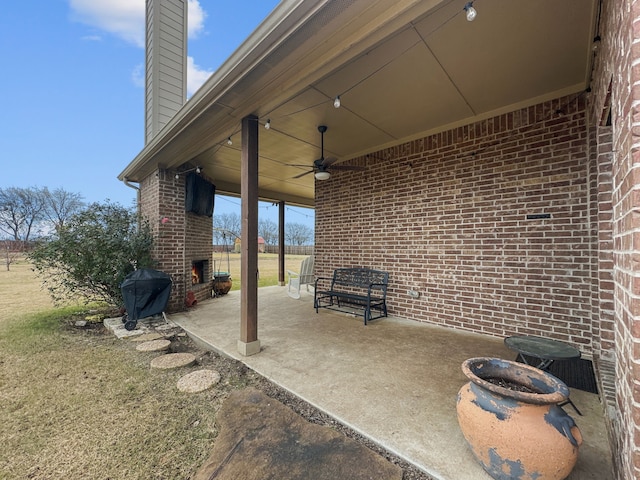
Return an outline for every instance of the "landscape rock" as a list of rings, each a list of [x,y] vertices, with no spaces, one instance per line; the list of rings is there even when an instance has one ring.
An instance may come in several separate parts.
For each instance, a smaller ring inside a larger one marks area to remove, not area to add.
[[[339,479],[362,480],[378,479],[402,480],[402,469],[355,441],[327,427],[312,424],[278,401],[253,388],[233,391],[222,406],[217,417],[221,429],[210,456],[195,476],[193,480],[207,480],[213,478],[217,480],[261,480],[269,478],[283,480],[334,480]]]

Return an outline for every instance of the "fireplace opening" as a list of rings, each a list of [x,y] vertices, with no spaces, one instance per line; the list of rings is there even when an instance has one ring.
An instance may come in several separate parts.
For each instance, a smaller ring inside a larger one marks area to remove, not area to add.
[[[207,282],[208,260],[200,260],[198,261],[193,261],[192,264],[191,275],[192,281],[192,285],[203,284]]]

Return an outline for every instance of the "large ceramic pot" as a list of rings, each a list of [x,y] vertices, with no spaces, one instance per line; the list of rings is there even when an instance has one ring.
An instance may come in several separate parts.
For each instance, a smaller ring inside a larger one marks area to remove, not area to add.
[[[228,294],[232,286],[232,281],[229,272],[217,272],[214,274],[213,289],[215,296]]]
[[[578,449],[582,441],[581,434],[573,419],[556,405],[568,399],[569,391],[567,385],[550,374],[530,366],[496,358],[470,358],[462,364],[462,370],[470,381],[460,389],[457,400],[458,421],[463,434],[476,458],[495,480],[560,480],[567,477],[577,462]]]

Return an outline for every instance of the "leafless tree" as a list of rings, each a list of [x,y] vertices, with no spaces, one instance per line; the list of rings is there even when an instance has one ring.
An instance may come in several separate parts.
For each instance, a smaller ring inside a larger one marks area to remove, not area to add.
[[[81,194],[69,192],[61,188],[58,188],[52,191],[45,187],[43,193],[45,199],[46,205],[44,212],[44,216],[51,224],[57,233],[62,228],[72,215],[78,213],[86,207]]]
[[[34,233],[39,222],[44,219],[44,213],[46,209],[46,204],[42,189],[32,187],[28,188],[11,187],[0,190],[0,233],[17,242],[28,242]]]
[[[264,239],[266,245],[273,245],[277,244],[278,238],[278,225],[273,221],[269,219],[259,219],[258,226],[258,235]]]
[[[285,238],[288,244],[298,246],[311,244],[313,240],[314,233],[312,228],[304,224],[296,223],[287,223],[285,226]]]
[[[233,245],[235,238],[240,238],[241,228],[241,221],[240,216],[236,213],[224,213],[226,214],[214,215],[213,222],[213,228],[214,242],[218,245]]]

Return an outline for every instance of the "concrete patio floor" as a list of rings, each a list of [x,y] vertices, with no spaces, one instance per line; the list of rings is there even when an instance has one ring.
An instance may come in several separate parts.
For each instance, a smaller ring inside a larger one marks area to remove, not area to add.
[[[202,346],[241,361],[250,368],[436,478],[444,480],[477,480],[490,479],[473,457],[458,427],[456,413],[456,394],[467,380],[459,367],[466,358],[487,356],[514,359],[514,353],[504,347],[502,339],[432,326],[393,317],[379,319],[364,327],[362,319],[324,309],[317,315],[313,308],[313,295],[304,292],[300,300],[289,298],[284,287],[266,287],[259,289],[258,337],[261,343],[261,352],[248,358],[239,354],[237,345],[240,329],[240,291],[234,291],[224,296],[203,302],[186,312],[171,315],[170,319],[181,327]],[[613,478],[610,450],[603,418],[603,407],[597,395],[571,389],[571,398],[584,415],[579,417],[568,405],[565,410],[576,420],[584,438],[576,467],[568,480],[604,480]]]

